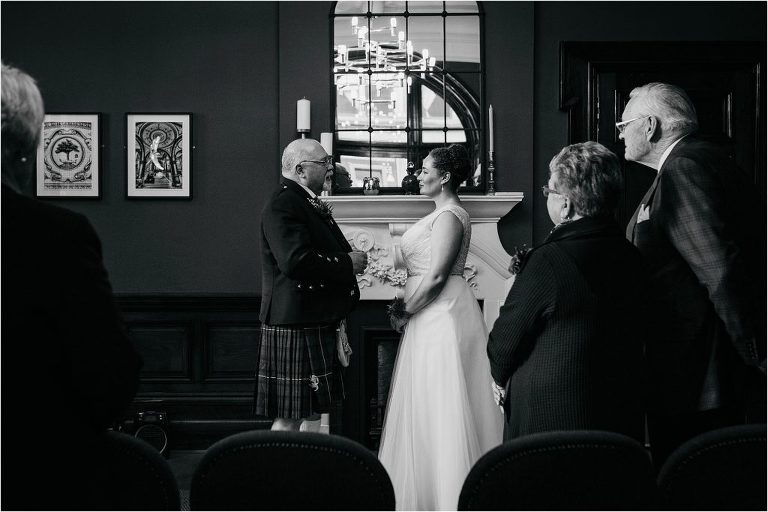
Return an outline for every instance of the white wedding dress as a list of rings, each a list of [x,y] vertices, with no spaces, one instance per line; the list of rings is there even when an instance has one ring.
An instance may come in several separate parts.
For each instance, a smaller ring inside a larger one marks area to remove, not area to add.
[[[454,214],[462,223],[464,230],[461,248],[446,284],[439,296],[430,304],[412,316],[405,328],[399,347],[388,400],[379,454],[379,458],[392,480],[398,510],[456,510],[462,485],[473,464],[486,452],[502,442],[503,416],[493,398],[489,363],[486,355],[487,331],[479,306],[463,275],[471,234],[469,214],[458,205],[448,205],[433,212],[416,223],[402,236],[401,247],[408,270],[408,278],[405,288],[406,303],[430,267],[432,224],[440,214]]]

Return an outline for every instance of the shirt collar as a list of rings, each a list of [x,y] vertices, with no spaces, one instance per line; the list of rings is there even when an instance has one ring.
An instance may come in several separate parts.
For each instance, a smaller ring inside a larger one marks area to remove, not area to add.
[[[674,142],[665,150],[660,159],[658,166],[657,173],[660,172],[663,165],[666,160],[671,152],[674,148],[685,136],[683,136]]]
[[[304,189],[309,195],[311,199],[315,199],[317,196],[312,190],[300,183],[296,182],[294,183],[296,183]]]

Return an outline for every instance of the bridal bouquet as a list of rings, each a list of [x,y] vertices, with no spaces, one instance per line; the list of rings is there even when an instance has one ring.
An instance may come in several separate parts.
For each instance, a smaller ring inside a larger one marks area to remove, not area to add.
[[[390,323],[393,329],[398,332],[402,332],[402,329],[412,315],[405,310],[405,301],[401,298],[395,298],[387,307],[387,313],[389,317]]]

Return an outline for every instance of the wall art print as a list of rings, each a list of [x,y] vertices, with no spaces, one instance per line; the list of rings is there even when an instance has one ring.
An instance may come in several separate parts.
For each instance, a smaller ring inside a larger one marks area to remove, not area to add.
[[[191,114],[185,113],[150,114],[138,113],[127,113],[126,117],[127,181],[127,198],[178,198],[187,199],[191,198]]]
[[[51,113],[45,115],[41,132],[41,138],[37,153],[36,168],[36,196],[47,198],[101,198],[100,167],[100,118],[98,113]]]

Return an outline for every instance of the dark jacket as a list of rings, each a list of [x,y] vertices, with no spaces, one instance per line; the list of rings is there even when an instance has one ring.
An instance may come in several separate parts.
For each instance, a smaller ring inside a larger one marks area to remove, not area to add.
[[[56,509],[86,507],[83,473],[89,469],[89,446],[101,432],[117,420],[136,392],[141,361],[127,337],[113,299],[111,287],[103,263],[99,239],[85,216],[23,196],[2,185],[2,495],[4,508]]]
[[[269,325],[306,325],[331,324],[345,317],[358,302],[360,294],[349,253],[352,249],[330,214],[325,216],[314,207],[306,190],[291,180],[283,179],[281,185],[262,210],[261,219],[262,293],[260,320]]]
[[[637,223],[639,207],[628,226],[627,236],[638,248],[648,262],[652,279],[650,285],[661,312],[655,319],[657,333],[648,349],[653,395],[652,407],[663,414],[680,414],[738,404],[743,401],[744,374],[760,364],[759,348],[764,354],[765,310],[764,278],[765,263],[755,227],[756,215],[766,215],[754,209],[758,202],[746,177],[727,156],[710,144],[687,136],[675,146],[642,201],[640,207],[648,207],[648,219]]]
[[[506,387],[507,439],[538,432],[561,430],[593,429],[619,432],[642,441],[644,424],[643,378],[643,355],[646,317],[642,262],[638,251],[624,239],[623,234],[613,221],[591,218],[583,218],[556,228],[541,245],[528,254],[490,334],[487,349],[494,381]]]

